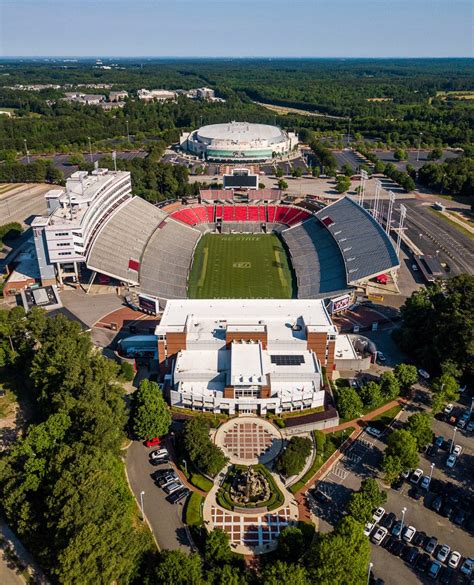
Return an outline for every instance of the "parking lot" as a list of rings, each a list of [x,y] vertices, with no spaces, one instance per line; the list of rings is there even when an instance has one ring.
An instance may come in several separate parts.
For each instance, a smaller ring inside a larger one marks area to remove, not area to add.
[[[433,462],[432,483],[428,491],[417,488],[408,480],[403,481],[396,489],[383,485],[378,465],[386,445],[386,433],[378,439],[363,432],[340,460],[317,486],[317,492],[313,491],[312,508],[318,519],[321,532],[330,531],[340,517],[352,492],[359,489],[362,480],[366,477],[375,476],[381,481],[381,487],[387,491],[387,502],[383,505],[387,513],[393,512],[399,521],[402,515],[402,509],[406,508],[404,526],[413,525],[416,530],[438,538],[438,546],[434,552],[436,556],[441,545],[447,544],[452,551],[458,551],[462,557],[458,567],[453,573],[451,583],[469,583],[465,576],[460,573],[459,568],[466,557],[474,555],[474,539],[472,533],[472,525],[466,526],[468,519],[464,520],[464,527],[458,526],[453,522],[459,510],[464,509],[472,515],[474,508],[474,495],[472,481],[474,474],[474,439],[462,430],[456,430],[454,443],[462,446],[462,453],[453,469],[448,469],[445,464],[450,451],[446,441],[435,456],[421,454],[419,467],[429,476]],[[389,585],[398,585],[402,583],[433,583],[424,572],[411,566],[401,558],[383,547],[389,542],[387,537],[382,546],[372,545],[372,557],[374,575]],[[414,399],[400,414],[392,428],[399,428],[410,415],[427,407],[428,399],[426,390],[419,386]],[[455,427],[440,419],[434,419],[433,428],[435,436],[442,436],[447,440],[452,438]],[[432,503],[439,494],[442,498],[443,503],[439,514],[431,509]],[[467,408],[469,400],[466,396],[454,409],[458,413]],[[445,568],[440,573],[448,573]],[[418,548],[419,557],[422,551]]]

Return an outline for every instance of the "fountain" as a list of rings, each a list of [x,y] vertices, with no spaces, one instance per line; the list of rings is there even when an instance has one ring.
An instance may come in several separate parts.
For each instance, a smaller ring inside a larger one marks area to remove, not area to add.
[[[233,502],[238,506],[244,507],[250,505],[254,506],[262,503],[268,501],[271,495],[271,490],[268,482],[265,476],[261,471],[249,467],[246,469],[237,469],[230,487],[230,496]]]

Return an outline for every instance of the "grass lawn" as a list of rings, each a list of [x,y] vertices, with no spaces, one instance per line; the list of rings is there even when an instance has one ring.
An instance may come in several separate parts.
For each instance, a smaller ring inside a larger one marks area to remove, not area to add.
[[[197,492],[193,492],[190,496],[188,500],[186,505],[185,516],[185,521],[187,525],[192,526],[200,526],[202,523],[202,506],[204,498]]]
[[[273,234],[258,234],[254,235],[238,234],[206,234],[201,239],[196,249],[188,283],[188,294],[190,298],[292,298],[293,294],[292,274],[286,253],[278,237]]]

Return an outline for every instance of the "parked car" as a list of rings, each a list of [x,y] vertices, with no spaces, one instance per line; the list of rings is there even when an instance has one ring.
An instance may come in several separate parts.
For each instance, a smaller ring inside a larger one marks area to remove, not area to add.
[[[440,572],[439,579],[439,581],[440,585],[450,585],[452,582],[454,575],[454,571],[452,568],[448,567],[443,567]]]
[[[444,437],[442,436],[437,436],[434,442],[435,445],[439,447],[443,447],[442,446],[444,442]]]
[[[433,510],[439,513],[440,512],[443,505],[443,498],[440,496],[438,496],[432,501],[431,506]]]
[[[383,517],[385,513],[385,509],[382,507],[380,507],[376,509],[376,510],[373,514],[374,523],[377,524],[380,522]]]
[[[434,457],[438,454],[439,448],[437,445],[433,444],[429,446],[426,453],[428,457]]]
[[[169,495],[181,488],[183,487],[183,484],[179,481],[173,481],[163,487],[163,490]]]
[[[384,541],[382,544],[382,547],[386,549],[387,551],[391,552],[392,549],[397,540],[396,538],[392,536],[388,536]]]
[[[431,561],[430,556],[427,554],[422,552],[417,559],[416,562],[415,569],[421,572],[425,572],[428,565]]]
[[[421,498],[423,494],[421,490],[418,486],[414,486],[409,490],[408,494],[409,496],[417,501]]]
[[[161,439],[158,437],[154,437],[154,438],[147,440],[145,444],[146,444],[147,447],[157,447],[161,445]]]
[[[162,448],[154,451],[150,453],[150,459],[152,460],[161,458],[165,456],[168,456],[168,452],[167,449]]]
[[[411,478],[410,479],[411,482],[416,485],[420,480],[423,475],[423,470],[419,468],[417,468],[412,474]]]
[[[152,459],[150,459],[150,463],[155,466],[161,465],[169,463],[170,459],[168,455],[166,455],[164,456]]]
[[[460,572],[467,576],[469,576],[473,573],[474,569],[474,557],[470,557],[465,559],[460,568]]]
[[[366,427],[365,431],[370,435],[371,435],[378,438],[379,437],[382,435],[382,431],[381,430],[374,427],[369,427]]]
[[[405,546],[405,543],[402,541],[397,539],[394,545],[391,550],[391,553],[395,555],[395,556],[399,556],[403,550]]]
[[[402,529],[402,525],[401,521],[397,521],[394,525],[391,531],[392,536],[399,537]]]
[[[385,517],[381,523],[382,526],[386,528],[390,531],[392,527],[396,520],[396,516],[393,512],[389,512]]]
[[[416,533],[416,528],[412,526],[409,526],[404,528],[403,532],[402,537],[404,541],[410,543]]]
[[[455,512],[452,519],[453,523],[459,526],[463,525],[465,521],[467,516],[467,512],[463,509],[462,508],[458,508]]]
[[[467,424],[466,431],[468,433],[473,433],[474,431],[474,421],[472,421]]]
[[[464,429],[466,426],[469,420],[470,416],[468,412],[465,412],[459,416],[457,420],[456,425],[459,428]]]
[[[444,504],[441,510],[441,515],[445,517],[445,518],[449,518],[452,514],[454,511],[454,504],[448,499]]]
[[[170,503],[175,504],[182,500],[190,493],[189,489],[183,486],[183,487],[170,494],[167,498],[167,499]]]
[[[435,537],[431,537],[425,545],[425,551],[431,555],[435,550],[438,545],[438,539]]]
[[[428,380],[430,377],[429,373],[424,370],[425,369],[418,369],[418,374],[423,378],[426,380]]]
[[[409,478],[411,473],[412,473],[412,470],[406,470],[402,472],[401,477],[406,480],[407,479]]]
[[[433,561],[429,567],[427,573],[429,578],[436,580],[441,569],[441,565],[438,561]]]
[[[418,550],[415,547],[411,546],[407,546],[404,550],[402,555],[404,560],[409,564],[412,565],[415,561],[419,554]]]
[[[176,474],[174,473],[170,473],[165,475],[156,481],[157,485],[162,488],[166,486],[167,484],[175,481],[178,479]]]
[[[412,543],[415,546],[423,548],[427,536],[425,532],[421,531],[417,531],[417,532],[413,538]]]
[[[448,564],[451,568],[456,569],[460,563],[461,557],[460,553],[457,551],[452,551],[449,557]]]
[[[381,363],[385,363],[386,362],[386,358],[384,354],[382,353],[383,352],[377,351],[377,361]]]
[[[457,457],[461,455],[462,451],[462,446],[458,444],[455,444],[453,449],[452,454],[456,456]]]
[[[373,543],[377,546],[381,544],[388,533],[387,529],[383,527],[378,527],[376,531],[372,534],[371,538]]]
[[[446,461],[446,465],[448,468],[452,468],[455,466],[457,459],[457,458],[454,454],[450,454],[447,459]]]
[[[439,549],[437,553],[436,558],[440,561],[444,563],[447,559],[451,550],[449,546],[450,545],[444,544]]]
[[[431,482],[431,478],[428,476],[424,476],[422,479],[420,486],[423,489],[428,490]]]
[[[449,416],[453,410],[454,406],[452,403],[450,403],[446,405],[443,411],[443,413],[447,416]]]
[[[365,536],[370,536],[370,535],[372,531],[375,526],[375,523],[369,522],[368,521],[365,525],[363,532]]]

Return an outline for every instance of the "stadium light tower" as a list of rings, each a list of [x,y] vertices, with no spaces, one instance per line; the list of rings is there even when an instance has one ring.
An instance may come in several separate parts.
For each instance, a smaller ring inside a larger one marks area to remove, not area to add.
[[[416,161],[419,162],[420,151],[421,145],[421,138],[423,133],[421,131],[419,134],[418,148],[417,151],[417,157]]]
[[[374,196],[372,214],[375,220],[380,223],[379,218],[379,212],[380,196],[382,185],[381,181],[377,179],[375,183],[375,192]]]
[[[24,143],[27,160],[27,163],[30,164],[29,149],[28,151],[27,143],[26,139],[24,139]]]
[[[368,181],[368,172],[363,169],[362,168],[360,172],[361,178],[361,182],[359,190],[358,199],[358,203],[362,206],[363,206],[365,190],[365,183],[367,179]]]
[[[396,197],[394,192],[390,191],[389,194],[389,201],[388,212],[386,222],[386,226],[385,230],[388,235],[390,233],[391,221],[392,214],[393,210],[393,206],[395,202]]]
[[[399,258],[400,256],[401,236],[402,232],[407,209],[405,205],[401,204],[400,207],[400,219],[399,224],[397,241],[396,248],[397,257]]]

